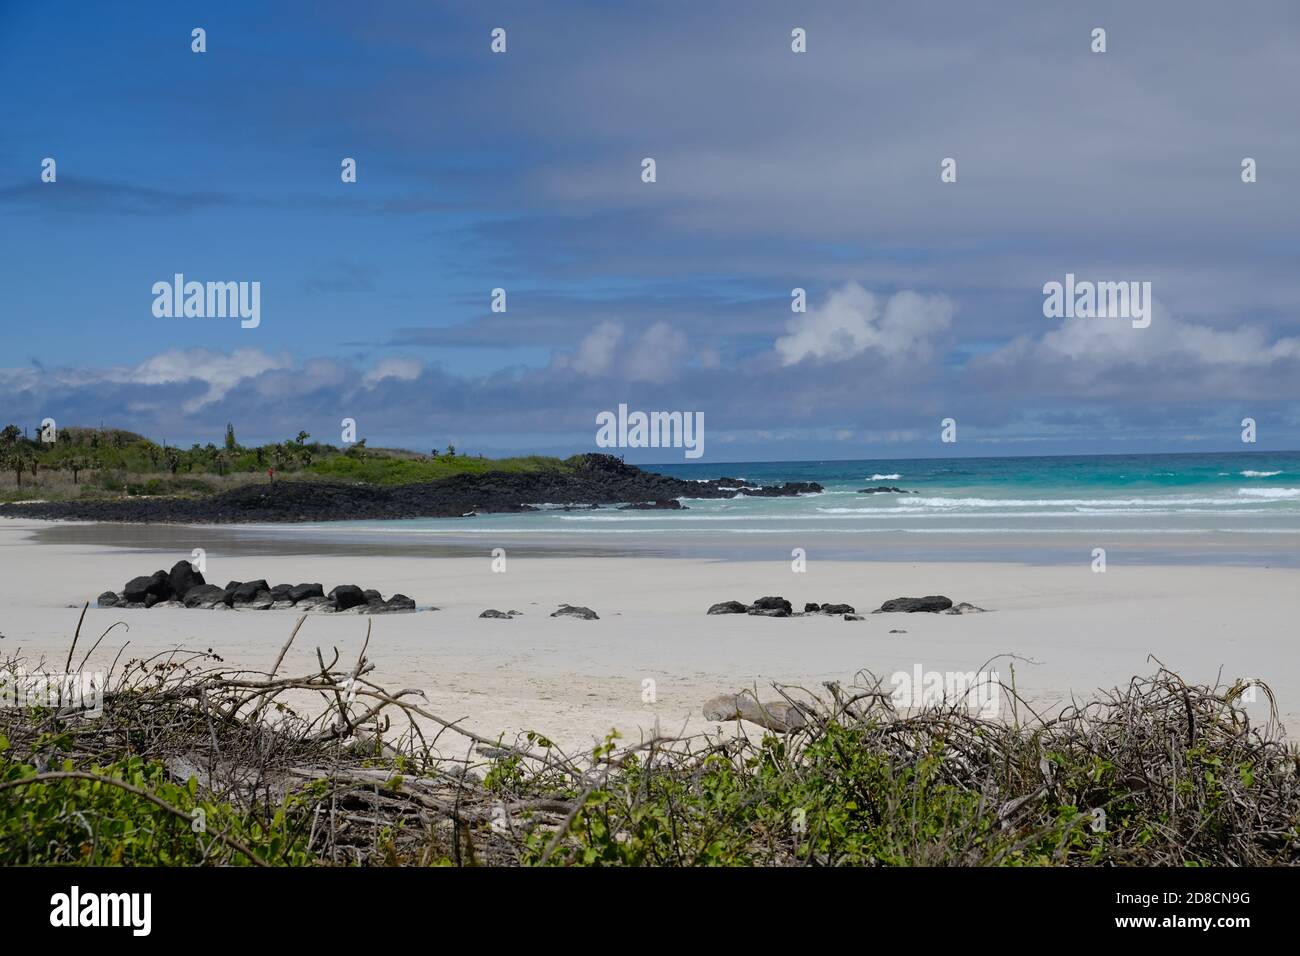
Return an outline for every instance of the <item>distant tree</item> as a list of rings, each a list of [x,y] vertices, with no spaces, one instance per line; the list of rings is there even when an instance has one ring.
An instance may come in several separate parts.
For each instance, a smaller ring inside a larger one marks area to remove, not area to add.
[[[214,462],[219,476],[223,476],[225,467],[227,463],[227,457],[225,452],[217,452],[214,457]]]
[[[448,446],[447,453],[448,457],[454,458],[456,455],[456,450],[454,444],[449,444]]]
[[[65,460],[63,467],[67,470],[71,471],[74,481],[74,485],[78,483],[79,472],[89,467],[89,461],[83,457],[72,457]]]
[[[226,427],[224,443],[225,449],[229,452],[234,452],[238,447],[234,428],[233,424],[228,422]]]
[[[167,448],[165,454],[168,469],[174,478],[176,476],[181,460],[180,454],[173,448]]]
[[[430,457],[436,459],[438,456],[438,451],[436,447],[431,449]]]
[[[14,472],[17,486],[21,488],[23,473],[26,463],[25,449],[16,444],[7,445],[0,449],[0,459],[3,463],[3,468]]]
[[[299,446],[303,446],[307,439],[311,437],[310,434],[305,431],[300,430],[296,437],[296,441]]]
[[[16,444],[22,433],[16,425],[10,424],[0,431],[0,442],[6,445],[12,446]]]
[[[263,467],[265,464],[265,452],[263,447],[259,446],[256,450],[255,457],[256,462],[259,467]]]

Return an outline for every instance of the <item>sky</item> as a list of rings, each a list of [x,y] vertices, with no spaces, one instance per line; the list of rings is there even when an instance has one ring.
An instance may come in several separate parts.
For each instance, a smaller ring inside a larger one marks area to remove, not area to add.
[[[310,434],[336,443],[345,417],[370,444],[497,454],[594,451],[599,412],[628,408],[703,413],[706,461],[1300,449],[1300,141],[1294,100],[1300,71],[1300,7],[1293,2],[824,2],[265,2],[0,3],[0,417],[32,429],[40,422],[126,427],[174,444],[219,441],[228,421],[245,444]],[[1150,327],[1117,316],[1046,318],[1043,286],[1069,274],[1081,280],[1151,282]],[[186,280],[260,282],[260,321],[154,315],[153,283]],[[629,449],[628,461],[668,461],[680,453]],[[1240,443],[1244,417],[1257,420],[1257,445]],[[941,443],[943,419],[957,421],[957,443]],[[343,158],[356,159],[357,182],[341,181]],[[792,312],[792,289],[806,289],[807,311]],[[793,29],[806,30],[806,53],[792,51]],[[1242,182],[1243,158],[1255,160],[1257,181]],[[505,29],[506,52],[492,52],[493,29]],[[956,182],[941,181],[944,159],[956,160]],[[505,289],[506,311],[492,312],[492,290]],[[206,30],[206,53],[191,50],[196,27]],[[56,160],[56,181],[42,181],[44,159]],[[655,159],[655,182],[643,182],[644,158]]]

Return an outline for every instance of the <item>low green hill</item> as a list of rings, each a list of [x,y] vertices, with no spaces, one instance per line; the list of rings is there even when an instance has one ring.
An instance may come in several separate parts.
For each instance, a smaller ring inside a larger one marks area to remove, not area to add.
[[[239,443],[230,425],[222,442],[179,447],[163,445],[133,432],[114,428],[65,427],[57,430],[55,442],[41,442],[39,428],[28,433],[11,424],[0,431],[0,501],[132,495],[204,495],[252,482],[276,480],[316,479],[386,485],[422,482],[464,473],[570,470],[571,464],[554,457],[534,456],[494,459],[458,453],[453,446],[424,454],[402,449],[368,448],[364,440],[345,447],[312,441],[305,431],[285,441],[246,447]]]

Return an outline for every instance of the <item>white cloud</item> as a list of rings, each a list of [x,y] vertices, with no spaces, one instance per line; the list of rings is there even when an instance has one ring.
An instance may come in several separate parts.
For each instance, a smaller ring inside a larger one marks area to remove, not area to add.
[[[1069,366],[1086,373],[1119,365],[1154,366],[1179,366],[1191,369],[1247,369],[1300,358],[1300,338],[1284,337],[1271,341],[1259,327],[1244,325],[1225,330],[1179,319],[1157,300],[1152,303],[1151,325],[1146,328],[1134,328],[1128,319],[1106,318],[1049,319],[1055,325],[1036,340],[1022,335],[988,357],[991,365],[1013,365],[1028,361],[1040,367]]]
[[[663,382],[673,377],[680,367],[687,351],[688,343],[684,334],[663,322],[653,324],[628,351],[624,364],[626,377],[630,380],[637,381]]]
[[[606,321],[601,323],[585,336],[572,355],[559,357],[557,364],[561,367],[568,367],[586,376],[594,376],[606,373],[612,366],[617,346],[623,335],[623,328],[618,322]]]
[[[191,412],[222,399],[241,381],[258,376],[265,372],[290,367],[291,363],[287,358],[276,358],[256,349],[237,349],[228,354],[201,348],[175,349],[155,355],[130,370],[108,370],[103,378],[109,381],[155,385],[199,381],[208,385],[203,394],[184,403],[181,410]]]
[[[617,374],[631,381],[664,382],[675,375],[687,357],[688,343],[683,333],[664,322],[654,323],[635,339],[630,340],[622,323],[607,320],[594,327],[579,343],[574,352],[557,354],[552,361],[552,369],[570,370],[588,378]]]
[[[417,379],[421,374],[423,367],[419,361],[407,358],[394,357],[382,359],[363,376],[362,384],[368,388],[372,388],[380,382],[386,379],[394,379],[405,382]]]
[[[855,283],[850,283],[830,294],[823,306],[795,316],[787,324],[787,335],[776,339],[775,347],[783,365],[792,365],[810,358],[825,361],[842,361],[872,350],[887,358],[927,358],[932,352],[932,337],[948,328],[956,307],[947,296],[922,294],[910,291],[899,292],[885,300]]]

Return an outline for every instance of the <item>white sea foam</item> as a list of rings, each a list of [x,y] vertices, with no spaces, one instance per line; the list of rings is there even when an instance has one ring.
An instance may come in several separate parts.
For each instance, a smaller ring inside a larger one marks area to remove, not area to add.
[[[901,474],[893,473],[895,474],[877,474],[870,475],[870,480],[878,481],[881,480],[898,480],[902,478]]]
[[[1266,471],[1246,470],[1239,473],[1244,477],[1272,477],[1281,474],[1281,471]]]
[[[1300,488],[1247,488],[1238,490],[1238,494],[1242,496],[1270,499],[1289,499],[1300,498]]]
[[[908,499],[908,505],[942,509],[979,508],[1104,507],[1112,508],[1121,507],[1150,506],[1220,505],[1230,506],[1240,502],[1237,498],[1215,497],[1154,496],[1125,498],[1052,498],[1048,499],[988,498],[971,497],[961,498],[949,498],[922,496]],[[1237,492],[1242,495],[1279,489],[1242,489]],[[1276,497],[1290,497],[1293,495],[1276,495]]]

